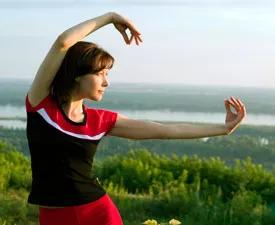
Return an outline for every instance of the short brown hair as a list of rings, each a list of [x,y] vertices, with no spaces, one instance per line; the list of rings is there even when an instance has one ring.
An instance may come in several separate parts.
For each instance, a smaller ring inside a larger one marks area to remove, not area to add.
[[[51,87],[52,94],[55,99],[61,105],[68,102],[71,92],[73,91],[77,84],[75,80],[76,77],[82,76],[88,73],[96,73],[103,69],[111,69],[114,62],[114,58],[107,52],[94,43],[81,41],[74,45],[69,48],[58,71],[57,72],[53,81]]]

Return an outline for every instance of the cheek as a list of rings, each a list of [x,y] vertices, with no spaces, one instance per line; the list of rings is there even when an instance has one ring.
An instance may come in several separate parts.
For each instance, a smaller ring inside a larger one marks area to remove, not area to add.
[[[85,91],[89,91],[89,92],[95,89],[95,85],[96,86],[94,81],[88,80],[83,80],[82,85],[81,83],[82,88],[81,89]]]

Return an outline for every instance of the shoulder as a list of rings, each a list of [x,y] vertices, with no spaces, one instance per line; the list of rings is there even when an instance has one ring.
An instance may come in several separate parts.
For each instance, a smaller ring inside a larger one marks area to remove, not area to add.
[[[109,110],[111,109],[96,108],[92,108],[86,107],[86,111],[88,115],[88,124],[95,128],[99,130],[102,130],[106,132],[104,136],[108,135],[108,134],[115,125],[117,122],[117,120],[119,113],[115,111]]]
[[[85,106],[86,111],[90,114],[93,114],[101,117],[116,116],[120,113],[117,112],[109,109],[101,108],[93,108]]]
[[[33,112],[37,111],[42,108],[46,108],[55,106],[57,105],[56,102],[51,94],[49,94],[45,97],[37,104],[35,106],[31,104],[29,97],[29,93],[27,93],[25,97],[25,103],[26,111],[29,112]]]

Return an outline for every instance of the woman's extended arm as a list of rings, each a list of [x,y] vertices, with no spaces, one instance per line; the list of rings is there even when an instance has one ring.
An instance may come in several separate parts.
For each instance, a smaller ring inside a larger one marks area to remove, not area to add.
[[[49,94],[51,84],[65,56],[68,49],[73,45],[84,38],[88,35],[100,28],[110,23],[113,23],[115,27],[122,35],[126,43],[126,44],[130,44],[134,38],[137,44],[142,41],[140,37],[140,33],[135,26],[130,20],[115,13],[111,12],[83,22],[77,25],[72,27],[60,34],[52,46],[47,55],[40,66],[33,82],[28,92],[29,99],[32,106],[35,106],[43,99]],[[126,32],[127,29],[129,29],[131,33],[131,37],[129,38]]]
[[[114,127],[107,135],[122,137],[136,140],[149,139],[189,139],[207,137],[230,134],[236,129],[244,118],[246,114],[245,107],[242,102],[238,99],[232,97],[228,100],[225,100],[226,116],[225,125],[204,125],[182,124],[164,124],[131,119],[119,114],[118,118]],[[231,105],[235,109],[236,113],[233,113],[230,108]]]

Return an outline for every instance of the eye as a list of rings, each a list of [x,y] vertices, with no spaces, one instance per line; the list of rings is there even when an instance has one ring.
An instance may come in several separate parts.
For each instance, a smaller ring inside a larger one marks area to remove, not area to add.
[[[103,74],[101,73],[95,73],[95,75],[100,76]]]
[[[103,76],[105,76],[103,75],[108,76],[108,73],[104,74],[105,73],[99,73],[99,75]]]

